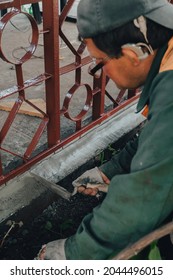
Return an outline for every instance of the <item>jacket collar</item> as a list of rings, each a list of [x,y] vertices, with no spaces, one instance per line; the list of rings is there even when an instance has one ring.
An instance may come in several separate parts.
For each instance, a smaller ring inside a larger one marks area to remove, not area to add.
[[[168,44],[168,47],[161,62],[160,68],[159,71],[160,72],[166,71],[173,70],[173,37],[172,37]]]

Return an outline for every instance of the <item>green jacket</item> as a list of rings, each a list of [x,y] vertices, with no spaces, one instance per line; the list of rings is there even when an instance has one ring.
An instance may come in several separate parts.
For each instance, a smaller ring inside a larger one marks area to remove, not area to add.
[[[170,70],[159,73],[160,64],[168,46],[159,50],[150,70],[146,83],[137,106],[137,112],[141,111],[147,103],[149,107],[148,119],[137,141],[129,143],[123,151],[102,167],[103,172],[111,179],[109,190],[103,202],[84,218],[75,235],[68,238],[65,244],[65,253],[67,259],[108,259],[113,253],[115,254],[159,226],[164,220],[173,210],[173,71]]]

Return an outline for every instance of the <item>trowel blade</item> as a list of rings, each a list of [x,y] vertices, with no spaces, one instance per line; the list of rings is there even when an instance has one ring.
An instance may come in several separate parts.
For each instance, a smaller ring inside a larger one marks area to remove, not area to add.
[[[32,172],[30,172],[31,175],[39,182],[40,182],[46,187],[50,190],[52,191],[63,198],[69,200],[72,194],[66,190],[66,189],[59,185],[54,183],[55,182],[51,182],[40,176]]]

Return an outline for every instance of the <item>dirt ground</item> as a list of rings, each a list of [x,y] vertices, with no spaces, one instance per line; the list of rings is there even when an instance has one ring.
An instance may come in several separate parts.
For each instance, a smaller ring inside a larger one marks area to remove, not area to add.
[[[23,225],[20,229],[18,224],[11,233],[5,242],[0,251],[0,259],[11,260],[27,260],[34,259],[42,245],[48,242],[58,239],[65,238],[74,234],[76,231],[83,217],[88,213],[92,211],[93,207],[97,206],[101,201],[96,198],[90,197],[85,197],[77,193],[69,202],[61,198],[55,201],[44,210],[42,214],[35,218],[31,223]]]

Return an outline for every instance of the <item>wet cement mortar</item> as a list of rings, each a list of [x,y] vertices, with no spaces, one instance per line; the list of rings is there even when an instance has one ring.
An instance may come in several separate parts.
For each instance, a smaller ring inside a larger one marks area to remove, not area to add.
[[[0,240],[1,244],[0,251],[0,260],[32,260],[37,254],[42,245],[46,243],[57,239],[66,238],[74,234],[75,233],[83,218],[85,216],[89,213],[103,201],[105,197],[105,193],[101,193],[99,198],[87,196],[81,194],[77,194],[71,197],[69,201],[59,197],[56,197],[51,204],[38,215],[32,219],[29,219],[24,221],[18,217],[17,222],[7,236],[5,236],[11,226],[10,223],[10,219],[6,221],[3,227],[0,231]],[[99,165],[111,158],[112,153],[119,152],[128,140],[137,137],[136,132],[131,135],[126,136],[125,140],[121,140],[118,142],[113,144],[100,155],[94,158],[74,172],[74,173],[68,176],[59,183],[60,184],[68,189],[71,193],[73,189],[72,182],[74,180],[84,172],[89,169]],[[173,252],[169,236],[167,236],[159,240],[159,247],[163,259],[173,259]],[[147,258],[149,246],[142,255],[142,259]],[[15,218],[11,220],[16,222]],[[33,212],[35,210],[31,208]],[[2,240],[4,241],[2,245]]]

